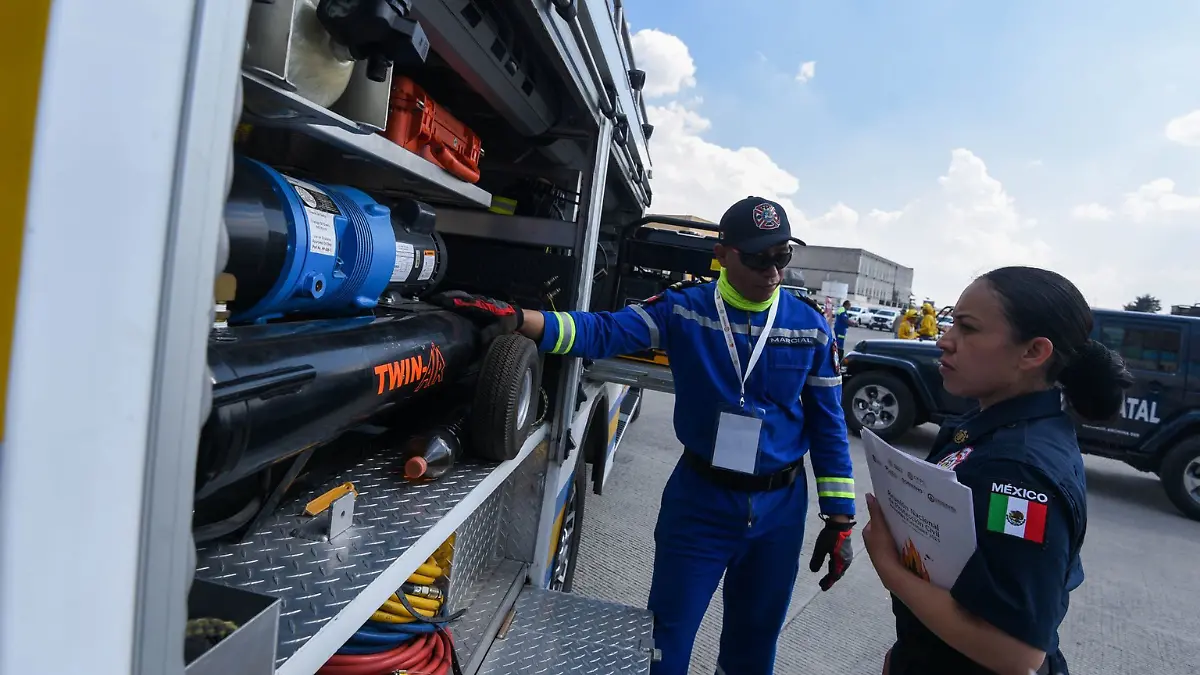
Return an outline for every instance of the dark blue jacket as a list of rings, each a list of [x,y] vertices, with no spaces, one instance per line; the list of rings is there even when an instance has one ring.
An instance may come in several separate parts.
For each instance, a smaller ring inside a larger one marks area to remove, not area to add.
[[[789,293],[781,293],[776,319],[763,354],[746,384],[746,406],[765,410],[760,441],[759,474],[770,474],[801,460],[810,451],[821,511],[826,514],[853,514],[855,492],[846,426],[841,405],[841,383],[828,326],[823,314]],[[665,293],[644,305],[631,305],[615,312],[545,312],[546,329],[540,347],[543,351],[599,359],[658,347],[668,354],[675,385],[674,429],[686,450],[711,459],[720,407],[737,405],[739,394],[737,376],[721,331],[714,301],[714,282]],[[751,334],[757,340],[767,312],[746,312],[725,303],[743,368],[749,359]]]
[[[1067,611],[1070,593],[1083,582],[1084,573],[1080,555],[1087,524],[1086,477],[1072,419],[1066,412],[1058,389],[1015,397],[945,424],[927,460],[957,473],[957,481],[973,489],[978,548],[949,592],[964,609],[1009,635],[1048,654],[1056,673],[1067,673],[1065,658],[1059,650],[1058,629]],[[893,601],[899,639],[892,656],[892,675],[972,675],[988,672],[935,636],[898,599]]]

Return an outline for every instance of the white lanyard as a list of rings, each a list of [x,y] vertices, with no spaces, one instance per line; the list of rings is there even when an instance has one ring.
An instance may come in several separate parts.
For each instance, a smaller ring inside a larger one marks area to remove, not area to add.
[[[714,299],[723,334],[731,357],[732,362],[738,377],[740,390],[739,404],[744,410],[745,402],[745,384],[758,361],[766,345],[769,334],[775,320],[779,299],[778,291],[771,304],[759,338],[754,343],[745,372],[743,372],[736,346],[732,329],[725,307],[725,302],[718,289],[714,289]]]

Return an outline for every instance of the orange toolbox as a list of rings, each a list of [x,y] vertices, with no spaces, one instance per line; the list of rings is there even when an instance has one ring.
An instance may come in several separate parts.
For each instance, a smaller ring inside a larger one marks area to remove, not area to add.
[[[394,75],[388,122],[383,134],[386,138],[442,168],[457,178],[470,183],[475,183],[480,179],[479,162],[482,153],[481,140],[474,132],[430,98],[422,88],[405,76]]]

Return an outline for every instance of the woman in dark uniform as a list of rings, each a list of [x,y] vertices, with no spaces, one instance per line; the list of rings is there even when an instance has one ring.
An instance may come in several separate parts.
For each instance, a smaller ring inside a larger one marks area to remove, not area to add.
[[[867,550],[882,581],[892,594],[898,638],[885,659],[884,675],[1067,674],[1067,666],[1059,647],[1058,628],[1067,612],[1069,592],[1081,585],[1084,576],[1079,554],[1087,524],[1085,474],[1069,409],[1088,420],[1107,420],[1118,413],[1131,379],[1119,356],[1089,338],[1094,319],[1086,300],[1072,283],[1056,273],[1030,267],[1006,267],[985,274],[965,289],[954,309],[955,324],[936,343],[944,351],[939,365],[947,392],[979,401],[976,411],[944,425],[927,461],[955,471],[959,482],[973,489],[977,549],[950,591],[940,589],[909,572],[902,564],[895,542],[872,495],[867,497],[871,519],[863,534]]]

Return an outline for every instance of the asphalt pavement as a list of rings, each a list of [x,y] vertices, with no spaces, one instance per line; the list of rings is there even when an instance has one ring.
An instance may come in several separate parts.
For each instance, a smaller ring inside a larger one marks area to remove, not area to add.
[[[1083,553],[1086,582],[1072,594],[1070,610],[1061,632],[1063,649],[1074,673],[1102,675],[1193,675],[1200,670],[1200,523],[1185,519],[1170,505],[1155,477],[1103,458],[1086,457],[1089,494],[1089,526]],[[575,592],[594,597],[644,607],[650,586],[654,526],[663,487],[682,450],[672,430],[673,396],[650,392],[640,417],[628,430],[602,497],[589,494]],[[807,572],[807,559],[820,526],[814,490],[810,485],[811,502],[801,574],[794,590],[788,621],[779,643],[778,674],[875,675],[881,671],[883,654],[895,638],[889,600],[856,536],[856,560],[844,578],[828,592],[818,590],[818,575]],[[704,619],[693,654],[691,673],[707,675],[714,673],[722,612],[721,594],[718,590]],[[896,445],[914,454],[925,454],[937,430],[928,424],[912,431]],[[860,440],[852,437],[860,513],[867,512],[861,496],[871,489]],[[853,330],[848,346],[865,337],[884,337],[883,333]]]

